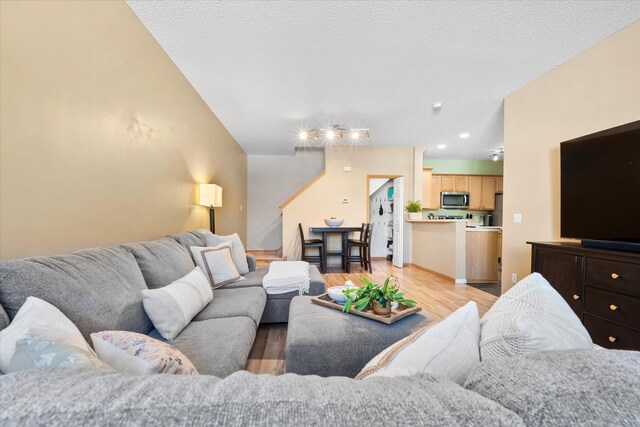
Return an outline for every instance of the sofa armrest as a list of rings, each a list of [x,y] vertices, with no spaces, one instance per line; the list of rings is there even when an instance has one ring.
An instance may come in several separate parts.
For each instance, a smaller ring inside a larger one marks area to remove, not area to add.
[[[251,254],[247,254],[246,256],[249,269],[250,272],[256,270],[256,259],[255,255]]]

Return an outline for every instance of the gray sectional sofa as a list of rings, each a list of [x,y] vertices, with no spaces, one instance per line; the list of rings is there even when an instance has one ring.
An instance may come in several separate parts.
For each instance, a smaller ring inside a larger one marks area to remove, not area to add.
[[[190,231],[151,241],[83,250],[66,255],[31,258],[0,262],[0,329],[6,326],[30,295],[40,298],[59,308],[78,328],[89,342],[90,333],[107,330],[123,330],[141,333],[163,340],[154,328],[143,308],[141,290],[163,287],[182,277],[195,268],[188,247],[193,246],[206,246],[206,231]],[[260,322],[286,322],[288,318],[288,304],[297,293],[267,296],[262,286],[262,279],[269,267],[256,268],[255,258],[248,256],[250,271],[243,280],[214,290],[214,299],[171,343],[186,355],[194,364],[198,372],[223,378],[243,368],[254,341],[257,327]],[[315,266],[310,266],[311,276],[310,294],[318,294],[324,291],[324,280]]]
[[[362,380],[289,374],[280,376],[254,375],[242,370],[252,345],[257,325],[266,318],[280,321],[288,312],[288,302],[295,294],[268,298],[259,283],[267,269],[255,269],[255,261],[249,258],[251,272],[240,282],[215,290],[213,300],[171,343],[187,355],[202,375],[196,376],[127,374],[79,368],[33,369],[0,376],[0,426],[148,425],[281,426],[408,426],[503,426],[640,425],[640,352],[601,350],[552,351],[481,363],[463,386],[430,374],[392,378],[379,377]],[[160,338],[143,310],[140,290],[165,286],[195,268],[186,248],[205,244],[202,232],[187,232],[148,242],[85,250],[66,255],[0,262],[0,329],[5,328],[29,295],[39,297],[55,305],[75,323],[85,336],[100,330],[131,330]],[[324,281],[313,267],[312,294],[324,291]],[[326,364],[337,362],[327,358]]]

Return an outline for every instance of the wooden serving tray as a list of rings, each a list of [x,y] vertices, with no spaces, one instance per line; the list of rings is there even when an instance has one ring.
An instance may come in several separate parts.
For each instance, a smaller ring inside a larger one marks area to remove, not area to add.
[[[387,324],[391,324],[406,317],[421,311],[423,309],[419,306],[413,307],[409,307],[399,303],[398,309],[394,310],[388,315],[380,315],[373,313],[372,309],[368,308],[362,311],[359,311],[353,307],[349,314],[353,314],[380,322]],[[316,304],[337,310],[342,311],[343,305],[337,303],[329,297],[328,293],[325,293],[311,298],[311,301]]]

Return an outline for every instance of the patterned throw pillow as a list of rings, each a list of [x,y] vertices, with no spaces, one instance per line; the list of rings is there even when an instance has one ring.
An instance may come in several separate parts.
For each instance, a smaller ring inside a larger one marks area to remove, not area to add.
[[[91,338],[96,352],[101,359],[118,371],[140,374],[157,374],[155,373],[190,375],[198,375],[197,370],[188,358],[176,348],[166,343],[138,333],[123,331],[105,331],[91,334]]]
[[[111,367],[99,359],[96,354],[87,350],[65,342],[64,338],[47,329],[31,328],[25,332],[16,343],[13,356],[5,373],[9,373],[36,368],[81,367],[85,367],[113,371]]]

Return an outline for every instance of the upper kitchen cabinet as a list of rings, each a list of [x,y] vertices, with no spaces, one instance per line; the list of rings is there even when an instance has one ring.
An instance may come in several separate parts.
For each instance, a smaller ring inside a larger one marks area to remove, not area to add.
[[[428,205],[428,209],[440,209],[440,194],[442,190],[442,177],[440,176],[433,175],[431,179],[431,193],[427,200],[429,201]]]
[[[469,201],[469,210],[481,210],[483,203],[483,194],[482,187],[483,176],[468,176],[468,190],[470,194]]]
[[[496,179],[496,177],[488,176],[482,176],[482,210],[494,210],[495,208]]]
[[[456,192],[468,192],[469,190],[469,183],[468,181],[469,177],[465,175],[461,176],[455,176],[454,179],[454,188]]]
[[[451,192],[455,191],[455,179],[456,177],[452,175],[442,175],[441,179],[442,181],[441,188],[441,192]]]
[[[470,203],[469,210],[495,210],[495,193],[502,193],[503,183],[503,178],[499,176],[473,175],[455,175],[433,174],[432,168],[425,168],[423,171],[423,193],[422,197],[423,209],[428,210],[436,210],[440,208],[440,196],[441,192],[469,192],[470,196]]]

